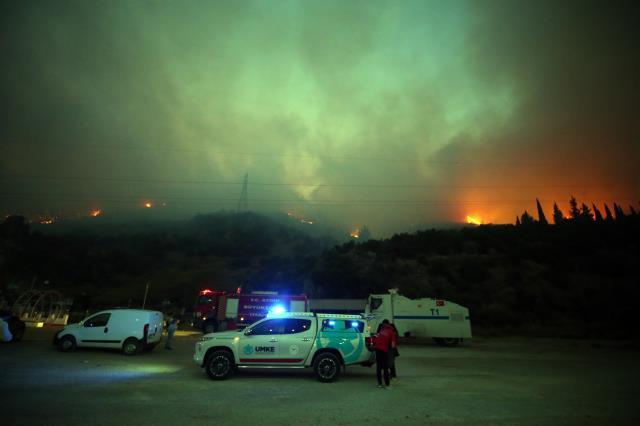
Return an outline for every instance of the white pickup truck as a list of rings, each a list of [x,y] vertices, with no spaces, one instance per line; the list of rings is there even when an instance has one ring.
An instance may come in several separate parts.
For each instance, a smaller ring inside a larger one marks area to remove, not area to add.
[[[205,368],[209,377],[214,380],[222,380],[227,378],[238,368],[313,368],[317,378],[322,382],[334,382],[346,365],[358,364],[368,366],[373,363],[374,353],[367,350],[370,343],[370,328],[366,319],[360,315],[325,314],[306,312],[270,315],[240,331],[231,331],[205,334],[195,347],[194,361],[200,366]]]

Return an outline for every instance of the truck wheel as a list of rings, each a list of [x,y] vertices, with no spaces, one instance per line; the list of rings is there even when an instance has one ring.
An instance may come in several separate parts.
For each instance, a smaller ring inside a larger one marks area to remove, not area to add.
[[[75,338],[71,335],[66,335],[61,338],[60,343],[60,347],[61,351],[66,352],[71,352],[75,350],[77,346],[77,344]]]
[[[223,350],[219,350],[214,352],[208,357],[205,365],[207,374],[212,380],[224,380],[231,376],[234,370],[234,362],[232,356],[228,351]]]
[[[325,352],[317,356],[313,365],[317,379],[322,382],[333,382],[337,380],[340,375],[340,362],[337,356],[329,352]]]
[[[128,356],[135,355],[139,353],[141,349],[142,346],[139,340],[135,338],[131,337],[131,338],[126,339],[123,345],[122,350],[123,353]]]

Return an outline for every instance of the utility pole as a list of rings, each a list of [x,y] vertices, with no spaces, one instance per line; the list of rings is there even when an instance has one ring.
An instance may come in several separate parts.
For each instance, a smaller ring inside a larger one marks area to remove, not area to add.
[[[146,284],[144,296],[143,300],[142,309],[145,309],[146,300],[148,292],[149,286],[149,282],[146,283]]]
[[[239,213],[247,210],[248,206],[248,173],[245,173],[243,184],[239,201],[237,211]]]

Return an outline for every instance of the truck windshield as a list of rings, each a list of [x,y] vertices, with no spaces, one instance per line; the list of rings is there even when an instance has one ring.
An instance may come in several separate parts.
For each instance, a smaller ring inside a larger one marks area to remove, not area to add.
[[[372,297],[370,302],[370,306],[372,311],[378,309],[381,305],[383,300],[381,299],[383,298],[376,298]]]
[[[213,299],[211,297],[202,295],[204,296],[199,296],[197,300],[197,304],[207,304],[211,303]]]

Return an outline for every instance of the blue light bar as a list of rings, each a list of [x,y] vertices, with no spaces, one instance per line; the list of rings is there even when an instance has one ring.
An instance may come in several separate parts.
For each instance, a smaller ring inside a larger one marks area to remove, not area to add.
[[[281,305],[275,305],[270,309],[270,313],[275,314],[282,314],[286,312],[286,309]]]

